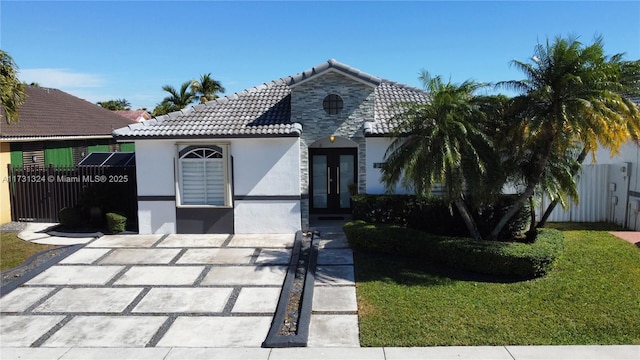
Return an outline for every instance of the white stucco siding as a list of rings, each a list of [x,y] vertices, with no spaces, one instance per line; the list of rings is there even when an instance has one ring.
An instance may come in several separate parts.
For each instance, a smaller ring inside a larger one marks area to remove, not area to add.
[[[233,158],[234,178],[234,195],[247,196],[300,196],[300,151],[299,138],[291,138],[249,139],[238,139],[231,142],[230,150]]]
[[[234,225],[236,233],[252,233],[277,234],[292,233],[301,229],[301,209],[299,200],[275,200],[263,201],[244,200],[235,202]]]
[[[384,155],[388,147],[394,139],[386,137],[368,137],[366,140],[366,193],[371,194],[382,194],[386,192],[385,187],[381,180],[381,168],[374,168],[375,164],[383,163],[385,159]],[[399,194],[404,194],[408,192],[406,190],[399,182],[394,189],[394,193]]]
[[[139,234],[161,234],[176,233],[176,212],[175,201],[138,201]]]
[[[174,164],[176,153],[175,141],[171,141],[153,140],[154,141],[136,141],[135,143],[137,186],[138,196],[175,196],[175,185]]]

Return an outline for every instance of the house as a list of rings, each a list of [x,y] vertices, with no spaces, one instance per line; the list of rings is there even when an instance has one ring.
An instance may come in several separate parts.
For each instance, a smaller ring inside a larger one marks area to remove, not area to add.
[[[140,122],[142,121],[151,119],[153,117],[145,110],[116,110],[115,113],[129,119],[130,120],[134,122]]]
[[[25,103],[20,107],[18,122],[13,124],[0,123],[0,179],[7,179],[9,164],[18,167],[32,165],[43,167],[51,165],[60,166],[75,166],[87,154],[98,151],[134,151],[133,143],[116,143],[111,134],[114,129],[129,125],[132,121],[94,104],[57,89],[31,86],[25,86]],[[0,223],[11,222],[8,181],[1,181],[0,186],[1,203],[0,214]]]
[[[380,181],[380,166],[389,143],[388,135],[393,127],[394,103],[406,101],[423,102],[429,99],[425,91],[376,77],[332,59],[301,73],[269,82],[229,96],[115,130],[113,134],[117,141],[135,142],[138,186],[138,217],[140,233],[288,233],[309,227],[310,217],[350,212],[350,192],[383,193],[384,188]]]

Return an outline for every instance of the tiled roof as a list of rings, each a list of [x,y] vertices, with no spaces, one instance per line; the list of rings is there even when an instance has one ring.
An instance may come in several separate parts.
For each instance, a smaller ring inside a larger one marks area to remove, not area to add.
[[[383,81],[375,90],[375,102],[374,107],[375,117],[373,122],[369,122],[365,124],[365,135],[385,135],[390,133],[397,124],[394,115],[399,114],[400,108],[396,105],[408,102],[425,103],[429,101],[429,96],[427,92],[419,89],[387,81]]]
[[[115,130],[113,134],[117,138],[192,138],[218,136],[223,137],[292,136],[298,136],[303,130],[301,124],[291,122],[291,88],[307,80],[330,70],[338,71],[375,87],[375,113],[373,122],[368,122],[365,129],[366,135],[383,135],[389,133],[393,125],[390,121],[394,111],[390,108],[392,103],[410,101],[427,101],[427,93],[418,89],[381,79],[331,59],[317,66],[298,74],[280,79],[199,105]]]
[[[280,80],[249,89],[232,95],[217,99],[186,109],[136,124],[114,131],[114,136],[133,137],[187,137],[271,135],[275,136],[294,135],[299,135],[302,126],[290,122],[290,90],[284,81]]]
[[[115,113],[124,117],[127,118],[132,121],[137,122],[144,120],[148,120],[152,117],[151,116],[146,110],[116,110]]]
[[[113,130],[131,124],[131,121],[97,105],[76,97],[57,89],[29,86],[25,86],[25,103],[20,107],[18,122],[10,125],[6,124],[3,112],[3,118],[0,124],[0,138],[5,139],[52,137],[62,138],[67,137],[110,137]]]

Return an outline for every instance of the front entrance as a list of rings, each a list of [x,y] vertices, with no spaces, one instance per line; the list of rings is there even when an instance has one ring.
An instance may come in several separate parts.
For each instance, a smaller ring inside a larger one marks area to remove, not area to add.
[[[310,172],[310,213],[315,214],[338,214],[351,212],[349,187],[356,182],[357,176],[357,148],[309,148]]]

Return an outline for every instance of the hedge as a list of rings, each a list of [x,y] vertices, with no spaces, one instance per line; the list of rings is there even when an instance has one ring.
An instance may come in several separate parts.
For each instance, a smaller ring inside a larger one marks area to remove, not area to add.
[[[412,195],[375,195],[361,194],[352,197],[352,214],[354,220],[362,220],[370,223],[389,224],[412,228],[439,235],[456,236],[469,236],[467,228],[456,208],[445,202],[442,197],[419,197]],[[508,209],[515,199],[514,195],[502,195],[496,199],[492,205],[485,205],[479,208],[474,208],[470,201],[468,205],[472,213],[481,235],[486,236],[490,233],[497,222]],[[498,236],[499,240],[509,240],[521,236],[525,229],[529,224],[529,206],[524,206],[505,226]]]
[[[552,229],[540,229],[533,243],[493,241],[476,241],[469,238],[449,237],[430,234],[417,230],[395,225],[381,224],[373,224],[362,221],[352,221],[344,225],[344,231],[353,249],[371,252],[421,258],[445,265],[454,269],[477,272],[479,273],[525,279],[543,276],[552,269],[555,261],[562,252],[564,247],[564,236],[560,231]]]
[[[107,223],[109,230],[113,233],[117,233],[125,231],[127,222],[127,218],[126,217],[116,213],[107,213],[106,216]]]

